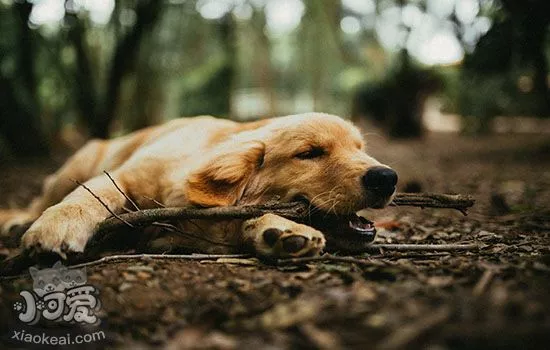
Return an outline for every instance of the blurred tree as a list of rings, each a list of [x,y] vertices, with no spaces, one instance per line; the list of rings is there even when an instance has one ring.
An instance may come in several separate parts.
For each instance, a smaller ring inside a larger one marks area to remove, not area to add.
[[[96,87],[100,83],[96,81],[88,50],[85,44],[87,29],[84,20],[78,17],[78,13],[67,15],[69,27],[69,37],[75,49],[77,61],[76,68],[76,83],[78,108],[83,118],[83,122],[88,126],[91,137],[108,138],[111,123],[116,114],[117,105],[119,100],[123,78],[130,72],[135,71],[141,41],[146,33],[150,32],[159,18],[163,7],[161,1],[151,0],[139,0],[135,9],[135,24],[116,41],[112,57],[109,61],[110,65],[107,71],[106,84],[103,94],[97,92]],[[113,16],[112,21],[120,21],[117,17]]]
[[[229,117],[231,113],[231,105],[236,67],[236,34],[235,21],[232,14],[228,12],[222,17],[212,23],[214,30],[213,41],[217,47],[212,50],[215,54],[206,54],[204,60],[196,65],[191,72],[187,72],[182,81],[183,85],[180,113],[185,116],[200,115],[206,114]],[[213,43],[205,39],[206,43],[201,43],[206,46]]]
[[[40,125],[40,106],[37,100],[36,88],[37,84],[34,61],[36,55],[34,34],[27,24],[32,7],[32,4],[25,2],[17,2],[11,7],[0,7],[0,21],[2,25],[2,32],[4,37],[0,40],[0,50],[5,53],[0,59],[0,132],[13,153],[17,156],[37,156],[47,154],[48,150],[47,142]]]
[[[497,20],[485,35],[480,39],[472,53],[466,54],[460,76],[460,85],[458,97],[458,110],[464,117],[466,121],[463,127],[463,131],[469,134],[489,133],[493,117],[502,113],[509,108],[506,101],[510,100],[509,94],[504,87],[510,84],[512,78],[507,73],[512,65],[513,57],[513,27],[511,21],[507,20],[502,21]],[[500,55],[494,55],[496,51]]]
[[[494,23],[487,33],[481,37],[474,50],[465,57],[462,72],[459,106],[460,113],[466,116],[465,131],[469,133],[485,133],[490,131],[492,117],[499,115],[525,115],[550,116],[550,88],[547,82],[549,70],[545,51],[548,43],[548,31],[550,23],[550,2],[543,0],[532,0],[521,2],[500,0],[502,7],[493,12]],[[518,86],[522,78],[533,82],[526,87]]]
[[[15,156],[42,155],[48,152],[48,137],[52,138],[66,121],[72,103],[76,108],[81,124],[85,126],[90,136],[104,138],[108,137],[110,124],[117,114],[123,80],[130,73],[136,71],[141,43],[160,17],[163,3],[155,0],[117,1],[110,22],[114,39],[110,42],[107,29],[98,31],[91,23],[87,10],[72,1],[66,0],[64,10],[64,17],[57,27],[40,26],[31,22],[31,15],[37,3],[29,1],[15,1],[0,4],[0,23],[2,35],[0,40],[0,95],[0,134]],[[128,17],[130,10],[133,15],[133,21],[123,29],[120,25],[122,16]],[[99,50],[91,44],[102,37],[107,40]],[[104,65],[101,56],[109,55]],[[44,127],[50,133],[47,138],[44,133]]]
[[[363,82],[355,97],[352,114],[372,114],[393,137],[410,137],[422,134],[421,117],[426,97],[443,86],[437,72],[447,69],[461,72],[462,84],[455,83],[456,108],[476,122],[468,124],[483,129],[495,114],[548,114],[550,100],[546,81],[548,66],[544,53],[548,40],[548,2],[541,0],[528,0],[522,3],[509,0],[470,0],[459,15],[460,1],[416,0],[320,0],[175,1],[129,0],[97,2],[69,0],[59,0],[56,15],[40,1],[0,0],[0,126],[1,144],[8,144],[19,154],[45,153],[47,141],[68,140],[69,133],[79,127],[85,137],[107,137],[110,132],[121,133],[146,126],[161,120],[183,115],[210,114],[231,117],[255,117],[314,110],[343,114],[350,92]],[[97,7],[105,13],[102,21],[93,16]],[[453,58],[447,61],[433,59],[432,54]],[[463,52],[469,50],[462,67],[458,64]],[[429,68],[421,64],[454,66]]]
[[[301,74],[301,79],[306,79],[312,99],[313,111],[330,111],[339,113],[334,100],[338,99],[335,93],[336,82],[334,78],[341,70],[348,56],[343,54],[339,36],[340,32],[339,25],[341,17],[341,0],[314,1],[310,0],[304,2],[305,10],[302,20],[300,24],[298,49],[300,50],[301,59],[295,73]]]
[[[363,84],[357,90],[352,102],[352,118],[356,120],[361,117],[370,117],[380,126],[384,129],[389,136],[397,138],[412,138],[422,136],[423,132],[422,116],[426,99],[430,95],[441,89],[443,84],[442,79],[431,68],[423,68],[414,63],[406,44],[411,33],[412,27],[405,23],[401,15],[397,25],[401,30],[403,38],[398,52],[394,57],[394,62],[381,81],[376,81]],[[406,1],[403,0],[394,2],[402,15]]]
[[[389,70],[382,80],[365,83],[358,88],[352,101],[352,118],[357,121],[363,117],[369,117],[390,136],[396,138],[410,138],[419,137],[423,135],[422,116],[427,97],[441,89],[443,85],[443,80],[433,69],[423,68],[413,62],[406,49],[402,49]]]
[[[265,8],[254,8],[251,20],[255,33],[257,33],[254,37],[257,49],[258,49],[256,63],[257,70],[253,74],[262,90],[264,98],[267,102],[267,116],[274,117],[277,113],[277,106],[275,86],[275,76],[271,59],[272,53],[272,49],[267,26]]]
[[[550,22],[550,2],[546,0],[529,0],[521,2],[513,0],[500,0],[514,27],[514,35],[513,42],[519,57],[517,64],[522,65],[532,65],[533,69],[533,94],[537,95],[541,107],[538,114],[541,116],[550,116],[550,88],[548,82],[549,70],[545,50],[548,40],[548,34]]]

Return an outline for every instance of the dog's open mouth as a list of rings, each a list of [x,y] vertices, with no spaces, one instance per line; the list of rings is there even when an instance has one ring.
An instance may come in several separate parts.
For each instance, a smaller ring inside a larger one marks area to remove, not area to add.
[[[348,224],[349,228],[362,240],[365,240],[369,242],[373,241],[376,235],[376,229],[373,222],[361,216],[355,214],[350,216]]]
[[[363,252],[374,240],[376,236],[376,229],[373,222],[363,217],[356,214],[346,216],[335,216],[321,221],[318,228],[324,233],[327,240],[326,251],[340,251],[354,253]]]
[[[295,201],[301,201],[308,204],[310,212],[308,219],[304,223],[313,227],[324,233],[327,240],[326,250],[331,251],[361,252],[365,250],[368,245],[374,241],[377,232],[373,222],[355,213],[346,215],[329,213],[319,208],[312,205],[310,201],[302,197],[294,198]]]
[[[314,227],[324,233],[327,240],[326,250],[331,251],[360,252],[365,250],[368,245],[374,241],[377,232],[373,222],[363,217],[356,214],[346,215],[332,215],[320,212],[316,212],[306,224]]]

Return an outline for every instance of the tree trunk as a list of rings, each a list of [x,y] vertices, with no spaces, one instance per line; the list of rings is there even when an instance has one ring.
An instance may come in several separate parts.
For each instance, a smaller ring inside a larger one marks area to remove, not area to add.
[[[20,39],[18,59],[19,63],[19,72],[23,85],[27,91],[30,100],[36,103],[36,91],[37,81],[35,71],[34,62],[35,58],[36,60],[33,33],[28,24],[29,17],[32,9],[33,4],[26,2],[16,2],[14,6],[19,26],[19,33]]]
[[[548,22],[544,23],[541,23],[528,34],[537,37],[532,41],[535,41],[531,55],[534,72],[533,87],[536,94],[540,96],[541,106],[538,114],[542,117],[546,117],[550,116],[550,89],[548,85],[548,77],[549,71],[548,64],[545,53],[545,46],[547,34]]]
[[[77,107],[83,124],[89,128],[99,117],[98,112],[98,96],[95,87],[96,83],[87,51],[85,41],[86,32],[83,23],[74,15],[71,14],[66,16],[69,22],[70,28],[68,35],[75,49],[76,55],[76,70],[75,74],[76,96]]]
[[[236,39],[236,24],[230,12],[222,18],[219,29],[220,31],[221,41],[224,47],[225,55],[226,58],[221,72],[219,81],[220,85],[225,86],[222,92],[221,107],[225,110],[227,115],[231,116],[233,112],[232,107],[232,93],[235,89],[235,77],[237,56],[236,51],[237,46]]]
[[[515,24],[520,34],[519,44],[522,58],[532,65],[534,73],[533,82],[533,89],[535,94],[539,96],[540,106],[538,113],[541,117],[550,115],[550,88],[547,81],[548,77],[549,69],[545,51],[546,44],[550,22],[550,3],[546,0],[533,0],[524,2],[520,2],[511,0],[500,0],[504,8]]]
[[[257,70],[257,74],[264,97],[267,102],[267,107],[266,115],[272,117],[277,115],[277,107],[274,75],[272,70],[271,57],[271,43],[267,33],[266,35],[267,30],[265,14],[263,11],[256,11],[254,13],[259,42],[258,49],[258,54],[260,58],[259,70]]]
[[[103,109],[97,114],[97,118],[93,120],[90,132],[92,137],[103,138],[107,138],[109,133],[109,127],[115,115],[121,87],[122,80],[126,74],[134,68],[138,53],[140,42],[145,33],[151,30],[159,17],[162,7],[163,1],[150,0],[146,2],[141,1],[136,10],[136,22],[133,28],[118,44],[115,49],[114,57],[109,72],[107,86],[107,91],[104,100]]]
[[[422,97],[424,88],[419,80],[420,78],[415,69],[411,64],[409,55],[406,49],[401,49],[399,66],[394,76],[390,78],[392,96],[387,97],[393,100],[390,105],[390,109],[386,124],[388,133],[391,137],[400,138],[416,138],[422,136],[423,132],[422,119],[424,100]]]
[[[48,154],[48,144],[42,131],[40,119],[40,108],[36,92],[37,81],[35,73],[34,61],[36,57],[32,30],[28,26],[28,19],[33,5],[27,2],[16,2],[13,6],[13,11],[17,24],[17,39],[20,44],[17,54],[16,76],[10,77],[0,75],[0,133],[8,144],[15,155],[20,157],[41,156]]]
[[[4,77],[0,76],[0,132],[9,145],[15,156],[21,157],[42,156],[48,154],[48,145],[41,131],[38,115],[34,114],[36,110],[20,102],[16,94],[17,91],[11,81]]]

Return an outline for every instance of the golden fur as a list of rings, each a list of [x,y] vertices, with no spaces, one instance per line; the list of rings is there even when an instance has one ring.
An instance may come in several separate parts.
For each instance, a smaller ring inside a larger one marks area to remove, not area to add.
[[[107,170],[122,190],[142,208],[157,207],[150,197],[170,207],[192,205],[204,207],[263,203],[277,196],[286,202],[302,196],[319,210],[340,214],[349,214],[369,206],[371,200],[362,188],[361,177],[371,167],[381,165],[378,161],[366,154],[360,132],[350,123],[338,117],[320,113],[308,113],[248,123],[240,123],[206,116],[174,120],[160,126],[148,128],[110,141],[92,140],[67,161],[65,165],[45,181],[42,196],[34,200],[26,210],[0,210],[0,222],[7,232],[13,225],[31,221],[35,221],[22,238],[23,247],[56,252],[63,256],[68,252],[81,252],[92,235],[97,224],[109,216],[109,212],[82,187],[78,188],[72,180],[83,182],[115,212],[121,212],[129,203],[102,172]],[[178,224],[182,230],[200,235],[203,239],[188,237],[170,238],[169,242],[208,252],[231,252],[250,247],[260,255],[283,256],[314,255],[323,249],[325,241],[322,233],[310,227],[273,215],[267,215],[253,220],[216,222],[202,221],[189,221]],[[322,152],[317,156],[308,158],[308,152]]]

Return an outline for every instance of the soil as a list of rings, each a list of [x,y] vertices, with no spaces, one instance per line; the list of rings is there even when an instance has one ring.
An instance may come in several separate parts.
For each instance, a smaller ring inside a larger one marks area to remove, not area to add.
[[[478,243],[481,249],[443,252],[423,251],[394,252],[385,251],[357,256],[355,261],[321,261],[275,266],[250,258],[229,258],[200,260],[137,258],[105,262],[87,267],[88,282],[99,289],[101,328],[109,338],[102,344],[86,344],[89,348],[107,346],[117,348],[284,349],[289,348],[352,349],[502,349],[549,348],[550,335],[550,140],[542,135],[501,135],[482,138],[469,138],[453,135],[431,134],[421,141],[389,141],[378,135],[368,135],[370,153],[393,167],[400,174],[400,190],[473,194],[477,201],[467,217],[454,210],[394,207],[366,213],[377,222],[379,230],[376,243]],[[42,160],[33,162],[3,164],[0,179],[0,206],[5,207],[23,205],[39,191],[42,179],[60,163]],[[0,281],[0,333],[8,335],[20,325],[12,305],[21,299],[18,292],[33,287],[29,274]],[[6,238],[0,245],[2,260],[14,251]]]

